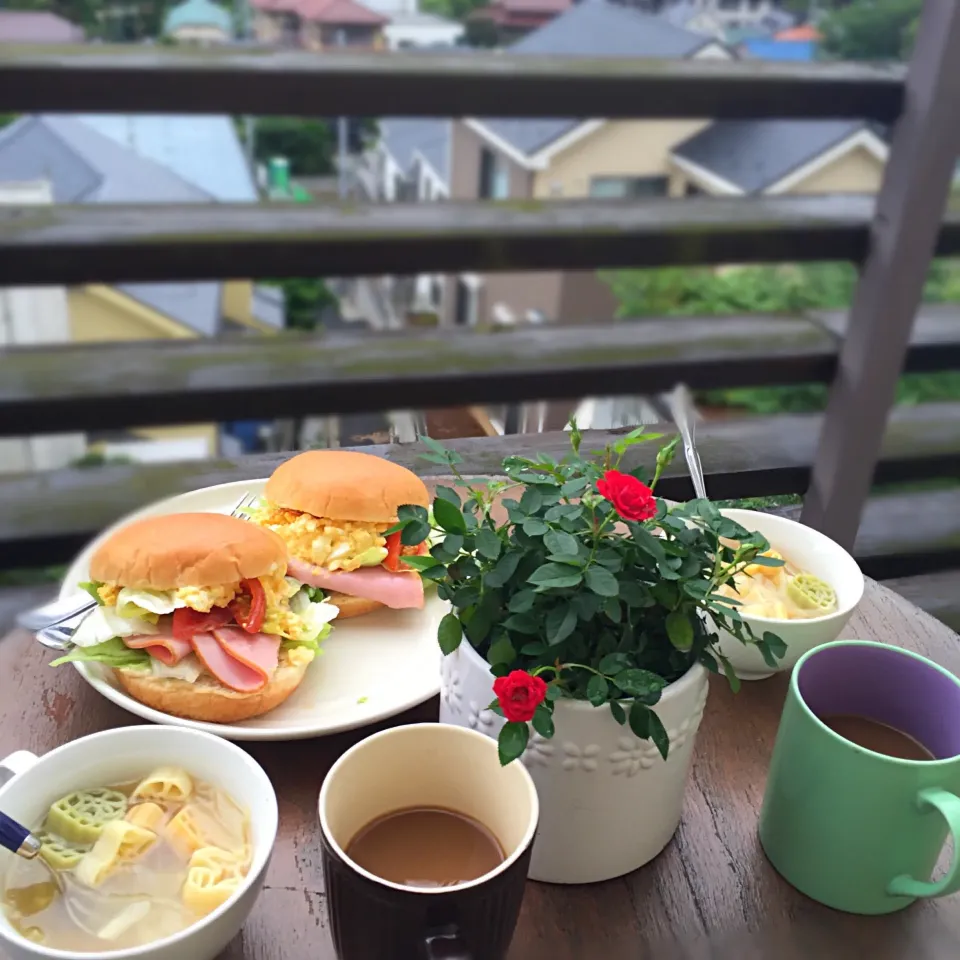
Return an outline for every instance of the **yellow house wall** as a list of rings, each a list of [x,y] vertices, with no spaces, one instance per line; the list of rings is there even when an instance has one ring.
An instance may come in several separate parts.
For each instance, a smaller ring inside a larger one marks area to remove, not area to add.
[[[118,342],[151,339],[197,339],[196,333],[111,288],[95,286],[70,288],[68,292],[69,320],[72,340],[76,342]],[[202,423],[168,427],[136,428],[133,433],[146,439],[165,439],[195,437],[204,437],[208,454],[213,457],[218,451],[216,424]]]
[[[125,341],[147,339],[196,338],[196,333],[109,287],[89,286],[68,289],[68,302],[71,339],[75,342],[96,342]]]
[[[670,150],[677,144],[696,134],[708,124],[708,120],[669,120],[665,121],[632,121],[607,123],[552,158],[548,169],[534,173],[534,197],[588,197],[591,178],[603,176],[670,176],[672,172],[669,161]],[[679,179],[671,178],[671,196],[680,184]]]
[[[275,328],[258,320],[252,313],[253,293],[253,282],[249,280],[230,280],[222,283],[221,310],[222,315],[228,319],[266,333],[276,333]]]
[[[864,148],[859,147],[790,188],[787,192],[793,194],[852,192],[876,193],[879,189],[884,168],[883,164]]]

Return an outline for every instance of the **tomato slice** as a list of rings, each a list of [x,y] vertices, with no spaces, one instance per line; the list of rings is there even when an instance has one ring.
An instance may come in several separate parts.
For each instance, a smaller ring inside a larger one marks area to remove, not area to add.
[[[173,610],[172,633],[175,638],[189,642],[196,634],[209,632],[230,622],[234,617],[232,610],[225,607],[213,607],[207,614],[184,607]]]
[[[386,541],[387,555],[383,562],[383,566],[389,571],[394,572],[398,572],[400,568],[401,542],[401,531],[397,531],[387,536]]]
[[[259,578],[241,580],[241,588],[249,594],[249,605],[242,603],[238,598],[231,602],[230,610],[238,625],[248,633],[259,633],[264,621],[266,608],[266,600],[264,590]]]

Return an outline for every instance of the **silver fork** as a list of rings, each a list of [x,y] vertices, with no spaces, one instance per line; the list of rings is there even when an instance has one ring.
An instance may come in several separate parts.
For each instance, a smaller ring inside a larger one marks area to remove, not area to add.
[[[92,597],[83,597],[73,596],[53,601],[43,606],[19,614],[16,618],[17,625],[34,633],[40,643],[53,649],[62,650],[70,649],[72,633],[97,604]],[[230,516],[239,516],[244,509],[250,506],[256,501],[257,495],[246,492],[231,510]]]

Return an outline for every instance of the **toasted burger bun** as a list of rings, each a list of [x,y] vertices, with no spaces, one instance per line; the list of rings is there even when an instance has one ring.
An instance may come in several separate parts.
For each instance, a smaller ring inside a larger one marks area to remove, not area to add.
[[[235,583],[246,578],[253,578],[286,570],[286,548],[282,539],[272,531],[232,516],[209,513],[188,513],[157,516],[136,521],[120,529],[97,548],[90,561],[90,575],[95,580],[133,588],[167,590],[190,586],[208,587]]]
[[[385,607],[382,602],[365,598],[349,595],[337,592],[326,592],[326,601],[338,607],[339,611],[336,621],[365,615]]]
[[[423,482],[410,470],[379,457],[353,451],[318,450],[304,452],[281,464],[274,472],[264,488],[264,497],[282,507],[333,520],[347,520],[376,523],[393,523],[396,519],[399,505],[412,504],[428,507],[429,495]]]
[[[265,714],[284,702],[300,684],[308,665],[295,665],[282,661],[271,679],[260,691],[250,694],[239,693],[224,686],[207,674],[203,674],[193,683],[173,678],[158,678],[139,670],[119,669],[115,672],[122,687],[135,699],[160,712],[191,720],[215,723],[230,723]]]

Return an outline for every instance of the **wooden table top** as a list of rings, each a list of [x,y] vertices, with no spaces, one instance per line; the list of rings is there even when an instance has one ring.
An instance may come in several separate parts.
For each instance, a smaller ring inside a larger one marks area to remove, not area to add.
[[[960,896],[918,903],[901,913],[872,919],[838,914],[805,898],[781,880],[765,860],[756,838],[756,823],[788,677],[744,684],[736,696],[715,676],[699,734],[681,827],[659,858],[630,875],[605,883],[569,887],[529,882],[509,960],[580,960],[652,957],[729,960],[854,957],[953,960],[960,955]],[[279,797],[280,831],[264,889],[243,932],[222,955],[223,960],[335,960],[326,919],[316,805],[321,781],[333,761],[351,744],[384,725],[313,741],[244,744],[269,774]],[[51,655],[22,630],[0,639],[0,757],[20,748],[42,753],[64,742],[108,727],[140,722],[90,689],[74,670],[44,668]],[[843,636],[884,641],[918,651],[960,676],[960,636],[890,591],[870,581],[862,603]],[[437,719],[436,699],[395,719],[393,723]]]

